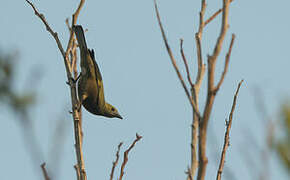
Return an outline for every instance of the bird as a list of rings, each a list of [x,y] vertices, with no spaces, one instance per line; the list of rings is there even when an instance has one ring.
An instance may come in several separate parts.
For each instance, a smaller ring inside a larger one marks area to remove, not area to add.
[[[80,59],[81,57],[80,63],[81,71],[78,79],[77,77],[78,85],[78,95],[80,102],[84,107],[87,111],[93,114],[102,116],[110,118],[116,118],[123,119],[116,108],[110,104],[105,101],[104,88],[101,73],[94,56],[94,51],[92,48],[91,50],[87,48],[86,39],[85,41],[84,31],[81,25],[74,25],[72,28],[76,36],[76,37],[80,51]]]

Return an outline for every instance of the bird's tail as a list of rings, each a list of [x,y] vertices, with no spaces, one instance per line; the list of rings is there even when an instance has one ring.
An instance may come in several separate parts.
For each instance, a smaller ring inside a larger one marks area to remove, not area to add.
[[[76,35],[77,39],[80,49],[87,49],[86,41],[85,38],[83,29],[81,25],[74,25],[72,28]]]

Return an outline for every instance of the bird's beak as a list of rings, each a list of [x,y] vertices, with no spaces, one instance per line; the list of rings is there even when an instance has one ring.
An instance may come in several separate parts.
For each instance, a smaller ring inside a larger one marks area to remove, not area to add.
[[[123,119],[121,115],[120,114],[117,114],[114,116],[120,119]]]

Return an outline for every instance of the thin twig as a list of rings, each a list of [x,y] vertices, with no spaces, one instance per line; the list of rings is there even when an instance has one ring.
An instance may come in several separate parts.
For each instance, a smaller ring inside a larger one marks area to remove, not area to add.
[[[242,83],[243,83],[243,80],[241,80],[238,85],[236,92],[234,96],[233,102],[231,110],[229,117],[229,121],[226,120],[226,130],[224,140],[223,150],[222,151],[221,158],[218,171],[216,180],[221,180],[221,175],[223,170],[225,159],[227,149],[229,145],[229,136],[232,123],[233,114],[235,109],[237,97]]]
[[[121,170],[119,179],[117,180],[122,180],[124,173],[124,169],[126,165],[126,164],[128,161],[128,155],[131,150],[135,145],[142,137],[143,136],[141,136],[136,133],[136,138],[131,145],[124,153],[123,162],[121,166]]]
[[[47,171],[45,167],[46,163],[42,163],[44,164],[41,164],[41,166],[43,174],[45,180],[50,180],[50,176],[49,178]]]
[[[205,26],[218,16],[222,11],[222,8],[217,11],[209,18],[205,21],[204,26]],[[234,1],[232,0],[230,0],[230,3]]]
[[[235,38],[235,34],[232,34],[232,37],[228,52],[227,52],[225,61],[224,70],[218,83],[214,90],[216,92],[218,91],[220,87],[223,82],[228,69],[229,62],[231,54],[232,49],[234,42]]]
[[[183,39],[180,39],[180,51],[184,64],[186,69],[187,77],[189,83],[192,89],[194,85],[193,84],[191,79],[191,75],[190,74],[188,65],[187,60],[184,53],[183,48]]]
[[[156,0],[154,1],[155,5],[155,9],[157,18],[160,28],[165,45],[173,66],[182,85],[183,88],[189,100],[192,107],[195,111],[198,116],[199,117],[200,117],[200,113],[197,108],[197,106],[194,102],[186,86],[182,76],[177,66],[176,61],[174,57],[170,47],[167,40],[163,27],[161,21],[157,5]]]
[[[114,162],[113,160],[113,163],[110,176],[110,180],[113,180],[114,172],[115,169],[118,163],[119,158],[119,154],[121,146],[122,146],[123,142],[120,142],[118,146],[118,148],[116,154],[116,158]]]
[[[66,18],[65,22],[69,31],[70,33],[72,29],[71,28],[69,22],[69,18]]]

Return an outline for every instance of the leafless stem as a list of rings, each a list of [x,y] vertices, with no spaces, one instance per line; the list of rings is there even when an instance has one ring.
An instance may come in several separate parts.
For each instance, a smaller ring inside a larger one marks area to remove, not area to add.
[[[44,164],[41,164],[41,166],[43,174],[45,180],[50,180],[50,177],[49,177],[45,167],[46,163],[42,163]]]
[[[234,42],[235,38],[235,34],[232,34],[232,37],[229,49],[227,54],[226,55],[225,63],[224,68],[224,70],[218,83],[214,90],[216,92],[218,91],[220,87],[223,82],[228,69],[229,62],[231,54],[232,49]]]
[[[235,109],[237,97],[239,92],[240,87],[243,81],[242,79],[238,85],[236,92],[234,96],[233,102],[231,110],[229,117],[229,121],[226,120],[226,130],[224,140],[223,150],[222,151],[221,158],[218,171],[217,174],[217,180],[221,180],[221,175],[223,170],[225,159],[227,149],[229,145],[229,136],[232,123],[233,114]]]
[[[198,117],[200,117],[200,114],[197,108],[197,106],[193,100],[193,99],[190,94],[186,86],[182,76],[177,66],[176,61],[174,57],[170,47],[167,40],[163,27],[161,21],[157,5],[156,0],[155,1],[155,9],[157,18],[160,28],[165,45],[173,66],[182,85],[183,88],[189,100],[192,107],[195,111]]]
[[[73,38],[74,40],[74,34],[71,28],[74,24],[75,25],[79,14],[82,7],[85,2],[85,0],[80,0],[79,6],[78,7],[74,14],[72,16],[72,24],[70,28],[69,27],[70,31],[70,35],[69,40],[68,42],[65,56],[67,57],[69,53],[71,48],[72,48]]]
[[[202,0],[201,5],[201,10],[199,14],[200,15],[199,18],[199,25],[198,36],[201,38],[203,32],[204,24],[204,15],[206,7],[206,1],[204,0]]]
[[[62,55],[65,62],[65,66],[67,71],[68,71],[67,74],[69,74],[68,72],[71,72],[71,68],[69,64],[69,60],[66,56],[66,52],[65,52],[61,43],[58,37],[58,35],[56,31],[55,33],[47,22],[44,15],[38,12],[38,11],[35,7],[30,1],[26,0],[27,3],[33,8],[35,15],[39,17],[45,26],[47,31],[52,35],[55,40],[60,51]],[[69,78],[69,75],[68,76]]]
[[[69,31],[70,33],[72,29],[71,28],[69,22],[69,18],[66,18],[65,22]]]
[[[197,77],[195,83],[196,88],[195,86],[196,91],[198,91],[198,93],[201,85],[201,83],[202,81],[204,76],[205,70],[205,64],[203,64],[202,52],[201,43],[201,37],[200,37],[201,35],[196,34],[195,38],[196,38],[197,53],[198,65],[198,70]]]
[[[126,165],[126,164],[128,161],[128,155],[132,148],[134,148],[135,144],[143,137],[141,136],[136,133],[136,138],[131,145],[124,153],[124,157],[123,162],[121,166],[121,170],[119,179],[117,180],[122,180],[124,173],[124,169]]]
[[[198,71],[196,80],[195,85],[196,85],[195,90],[197,91],[197,95],[198,94],[200,87],[204,74],[205,70],[205,66],[203,63],[202,53],[201,42],[203,32],[204,24],[204,15],[206,7],[206,1],[204,0],[202,0],[201,6],[201,10],[199,14],[199,29],[195,36],[197,49],[198,68]]]
[[[115,169],[118,163],[119,158],[119,154],[121,146],[122,146],[123,142],[120,142],[118,146],[118,149],[116,153],[116,159],[117,160],[113,161],[113,163],[110,176],[110,180],[113,180],[114,172]]]
[[[193,85],[192,92],[192,97],[194,101],[197,106],[197,110],[199,111],[199,106],[198,108],[199,100],[199,93],[202,81],[204,76],[205,70],[205,66],[203,63],[202,53],[201,42],[203,32],[204,24],[204,15],[206,8],[206,1],[202,0],[201,5],[201,10],[199,14],[199,26],[198,31],[195,35],[196,44],[197,50],[197,56],[198,70],[197,75],[194,86]],[[190,175],[189,173],[187,179],[190,180],[190,176],[192,177],[191,178],[195,176],[196,170],[198,166],[197,145],[198,143],[198,133],[199,123],[201,119],[201,117],[196,114],[194,108],[193,111],[193,118],[191,128],[191,158]]]
[[[219,9],[219,10],[215,12],[212,16],[205,21],[204,26],[205,26],[218,16],[222,11],[222,9]],[[234,1],[232,0],[230,0],[230,3]]]
[[[184,53],[183,48],[183,39],[180,39],[180,51],[184,64],[186,69],[187,77],[189,83],[192,89],[194,85],[193,84],[191,79],[191,75],[190,74],[188,65],[187,60]]]
[[[198,180],[204,180],[206,172],[206,169],[208,161],[206,154],[206,149],[207,131],[208,123],[212,109],[216,93],[218,93],[214,91],[214,78],[216,62],[218,56],[221,50],[224,39],[225,36],[228,28],[228,17],[230,0],[223,0],[223,11],[221,31],[217,41],[215,47],[213,54],[210,56],[208,56],[208,86],[206,102],[205,109],[204,109],[202,121],[200,121],[199,142],[199,159]]]
[[[86,174],[84,164],[82,148],[81,121],[81,117],[79,112],[78,111],[78,102],[76,90],[76,85],[72,77],[72,69],[68,55],[69,55],[73,40],[73,33],[74,32],[70,31],[70,36],[67,48],[65,52],[56,32],[54,32],[47,22],[43,14],[39,13],[32,3],[30,1],[26,0],[26,1],[33,9],[35,13],[35,15],[39,17],[45,26],[48,31],[54,38],[63,57],[66,69],[67,76],[68,80],[68,84],[70,85],[71,97],[73,117],[74,122],[75,140],[76,153],[78,164],[78,168],[80,176],[80,180],[86,180]],[[80,0],[80,3],[76,11],[73,15],[72,24],[73,25],[75,24],[79,13],[85,1],[86,0]]]

